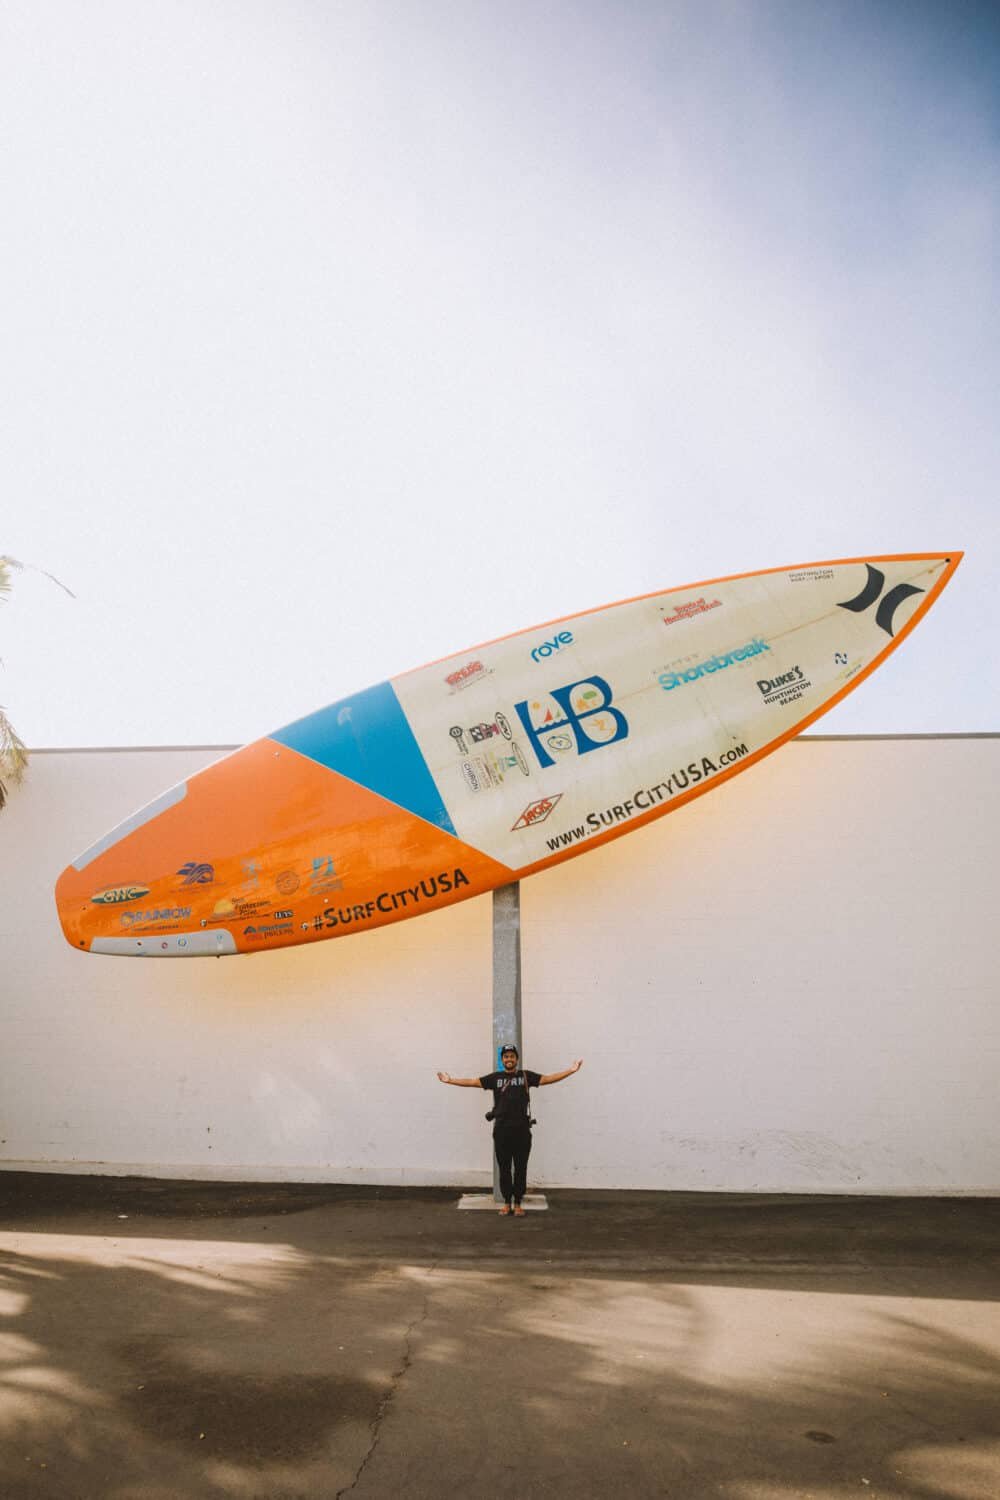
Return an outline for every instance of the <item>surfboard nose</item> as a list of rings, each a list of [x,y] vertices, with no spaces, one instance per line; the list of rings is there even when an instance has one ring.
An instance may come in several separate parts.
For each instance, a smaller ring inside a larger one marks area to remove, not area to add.
[[[64,936],[71,947],[88,951],[101,951],[97,943],[123,937],[138,913],[152,904],[175,912],[175,922],[182,922],[183,914],[173,892],[163,891],[163,862],[158,825],[163,820],[179,821],[173,810],[183,807],[187,792],[187,782],[175,785],[115,827],[80,854],[62,871],[55,884],[55,901]],[[162,898],[169,897],[169,908]]]
[[[174,892],[155,899],[152,887],[134,882],[113,884],[94,889],[95,882],[85,880],[85,873],[70,865],[60,876],[55,885],[56,906],[64,936],[72,948],[93,953],[124,956],[186,956],[234,954],[237,950],[232,933],[225,927],[208,928],[206,919],[196,919],[192,905]]]
[[[56,903],[66,941],[79,951],[128,956],[196,956],[258,951],[337,936],[438,908],[509,881],[512,871],[442,827],[282,741],[267,738],[247,746],[202,771],[113,830],[63,871],[56,885]]]
[[[57,913],[64,937],[71,947],[85,950],[89,948],[89,936],[86,918],[89,903],[77,888],[78,882],[74,879],[78,874],[71,865],[66,867],[57,879],[54,890]]]

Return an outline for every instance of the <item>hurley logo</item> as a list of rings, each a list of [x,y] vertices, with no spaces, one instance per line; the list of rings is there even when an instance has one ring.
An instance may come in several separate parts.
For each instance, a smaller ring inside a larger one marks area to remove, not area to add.
[[[908,584],[899,584],[882,597],[875,617],[876,625],[893,637],[893,620],[896,610],[908,597],[925,592],[922,588]],[[837,606],[858,614],[872,606],[881,597],[886,581],[884,573],[870,564],[866,564],[868,576],[866,584],[855,598],[841,603]]]

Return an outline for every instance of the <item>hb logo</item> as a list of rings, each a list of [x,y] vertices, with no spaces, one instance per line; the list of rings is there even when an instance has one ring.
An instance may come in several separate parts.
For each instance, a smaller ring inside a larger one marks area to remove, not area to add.
[[[515,708],[542,768],[549,767],[556,763],[541,740],[544,735],[547,739],[554,730],[566,728],[572,733],[578,754],[584,754],[626,738],[629,733],[628,721],[620,710],[611,706],[613,693],[606,680],[598,676],[551,690],[550,694],[563,714],[562,718],[554,717],[550,709],[538,726],[532,720],[527,700],[517,703]],[[592,720],[603,737],[593,738],[583,729],[584,721]],[[609,721],[615,732],[607,737]],[[535,702],[532,707],[539,711],[542,705]]]
[[[892,637],[894,613],[901,603],[910,596],[924,592],[922,588],[908,584],[899,584],[882,597],[876,615],[876,624]],[[880,597],[885,584],[885,575],[870,564],[866,564],[868,579],[860,593],[854,598],[837,606],[858,613],[862,612],[872,606]]]

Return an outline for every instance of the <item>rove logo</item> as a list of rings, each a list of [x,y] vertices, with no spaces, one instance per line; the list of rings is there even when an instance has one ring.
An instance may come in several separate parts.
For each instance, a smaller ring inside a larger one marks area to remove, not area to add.
[[[549,696],[554,700],[563,717],[557,717],[550,708],[543,713],[544,705],[536,700],[518,702],[515,707],[541,767],[548,768],[555,764],[542,739],[554,730],[565,728],[572,734],[578,754],[585,754],[628,737],[629,725],[623,713],[612,705],[612,691],[606,679],[596,676],[550,690]],[[599,735],[594,737],[583,729],[585,723]]]
[[[532,650],[530,654],[533,661],[538,662],[560,651],[562,647],[573,643],[574,638],[572,632],[564,630],[559,632],[551,638]]]
[[[907,598],[926,591],[919,587],[904,583],[895,586],[881,598],[875,618],[877,626],[893,637],[893,618],[896,610]],[[858,595],[849,601],[842,602],[837,606],[856,613],[864,612],[879,600],[886,583],[885,573],[866,562],[868,575],[867,582]]]

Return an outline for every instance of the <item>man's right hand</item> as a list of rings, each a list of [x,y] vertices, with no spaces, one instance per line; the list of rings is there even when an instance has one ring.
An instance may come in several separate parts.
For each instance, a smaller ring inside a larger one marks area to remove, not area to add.
[[[450,1075],[444,1072],[438,1071],[436,1077],[443,1083],[449,1083],[452,1081]]]

